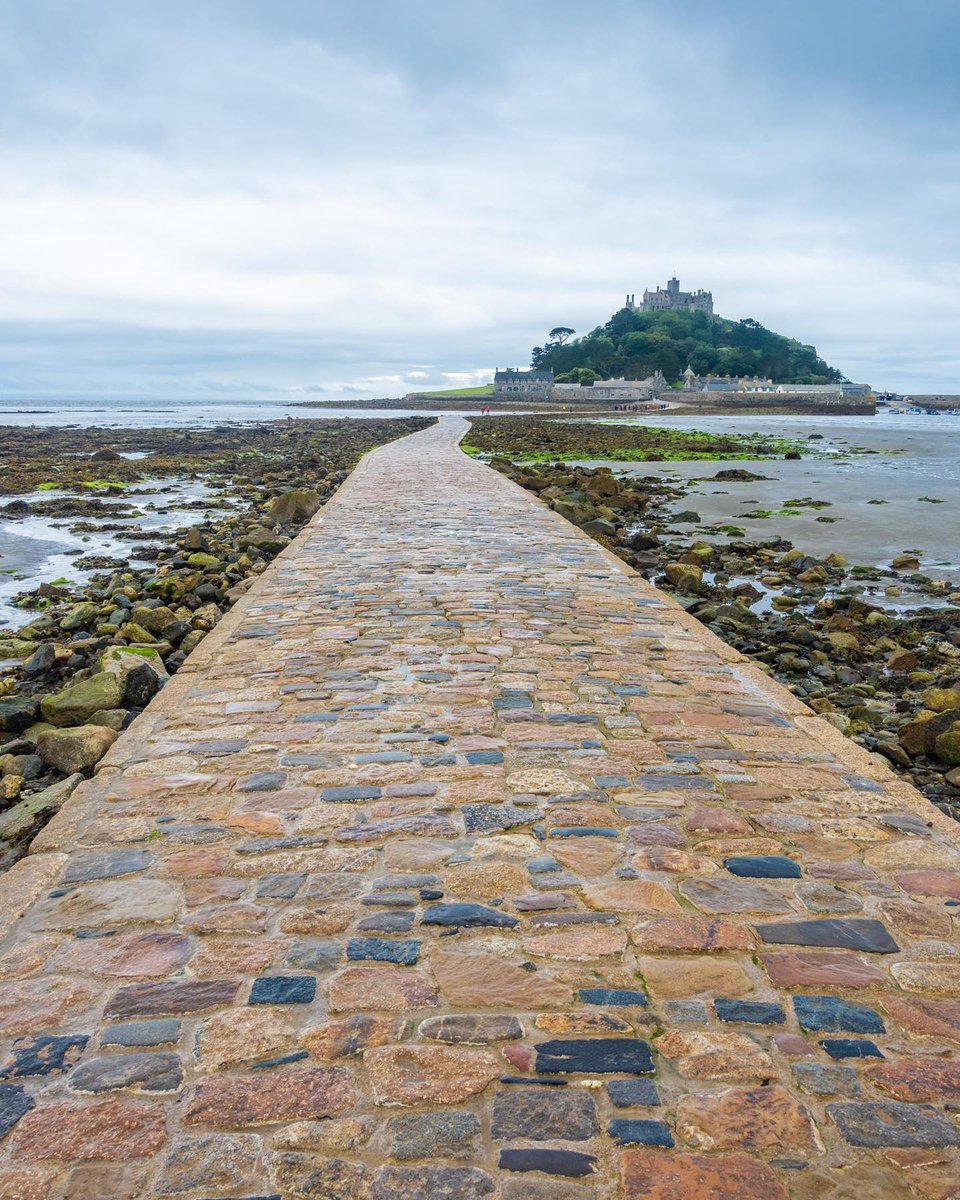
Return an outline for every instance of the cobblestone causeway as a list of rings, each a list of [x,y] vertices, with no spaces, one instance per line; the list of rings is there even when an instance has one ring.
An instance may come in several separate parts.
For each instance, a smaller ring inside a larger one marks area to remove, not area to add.
[[[456,449],[466,423],[448,417],[430,429],[375,451],[193,656],[0,884],[0,1200],[317,1197],[333,1200],[613,1200],[930,1199],[960,1196],[960,956],[960,842],[955,824],[539,501]]]

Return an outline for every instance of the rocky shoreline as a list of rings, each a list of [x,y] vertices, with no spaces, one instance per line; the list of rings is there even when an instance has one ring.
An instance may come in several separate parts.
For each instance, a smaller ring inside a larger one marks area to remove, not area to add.
[[[527,457],[522,441],[506,438],[503,423],[477,422],[468,440],[481,451],[495,451],[488,461],[610,549],[675,599],[711,630],[780,681],[824,719],[903,773],[940,809],[960,820],[960,596],[945,583],[920,574],[918,559],[906,552],[884,569],[851,565],[842,555],[814,558],[782,537],[747,540],[738,529],[714,528],[710,539],[681,532],[670,509],[688,490],[657,476],[617,477],[608,466],[589,469],[558,461],[547,463],[514,462]],[[580,425],[550,426],[549,439],[556,444],[562,431],[565,458],[595,458],[595,435]],[[757,479],[761,461],[751,471],[741,467],[721,469],[708,478],[732,486]],[[876,603],[863,593],[869,583],[915,605],[907,611]],[[717,445],[707,457],[733,457]]]
[[[0,630],[0,870],[21,856],[37,832],[192,651],[336,489],[367,450],[430,425],[431,418],[280,421],[252,426],[226,426],[210,429],[3,429],[4,458],[0,466],[0,513],[8,518],[29,515],[83,517],[94,531],[110,519],[112,510],[92,496],[123,497],[128,486],[147,478],[201,479],[231,501],[228,509],[207,511],[195,524],[172,533],[135,534],[151,543],[136,548],[136,559],[153,559],[146,568],[127,564],[95,574],[80,589],[42,583],[18,598],[30,619],[15,631]],[[17,500],[51,482],[76,494],[56,502]]]

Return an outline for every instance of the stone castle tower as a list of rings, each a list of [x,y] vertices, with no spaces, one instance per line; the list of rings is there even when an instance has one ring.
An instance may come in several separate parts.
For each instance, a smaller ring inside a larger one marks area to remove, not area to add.
[[[654,291],[644,290],[641,306],[635,304],[635,294],[627,294],[625,307],[633,311],[651,312],[669,310],[702,311],[713,315],[713,300],[712,293],[701,289],[696,292],[684,292],[680,290],[680,283],[678,277],[673,277],[668,281],[666,289],[658,288]]]

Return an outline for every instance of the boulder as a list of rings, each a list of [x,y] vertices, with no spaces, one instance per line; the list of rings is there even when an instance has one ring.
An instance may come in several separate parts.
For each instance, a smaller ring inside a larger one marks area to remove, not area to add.
[[[56,653],[54,644],[50,642],[43,642],[23,664],[23,672],[26,676],[30,677],[42,674],[52,668],[56,661]]]
[[[934,751],[936,759],[950,767],[960,766],[960,718],[951,724],[935,738]]]
[[[914,670],[918,663],[918,655],[912,650],[902,647],[898,647],[889,653],[886,659],[886,665],[889,670],[895,672],[906,672]]]
[[[946,712],[960,708],[960,686],[954,685],[950,687],[936,687],[928,689],[922,694],[922,700],[924,707],[938,713]]]
[[[268,513],[273,522],[283,525],[297,524],[307,520],[317,512],[320,506],[320,495],[312,489],[296,489],[274,498],[269,504]]]
[[[94,452],[91,456],[91,461],[106,462],[113,462],[122,461],[122,456],[117,452],[109,448],[103,448]]]
[[[0,838],[10,841],[16,841],[37,824],[41,815],[58,811],[83,779],[82,774],[74,773],[68,777],[24,799],[0,815]]]
[[[211,554],[200,551],[189,554],[188,561],[189,565],[200,570],[211,570],[220,566],[220,560]]]
[[[99,762],[118,738],[117,732],[108,728],[89,725],[82,725],[76,728],[51,730],[40,734],[37,740],[38,752],[46,764],[68,775],[87,770]]]
[[[938,738],[960,720],[960,709],[955,709],[947,712],[935,714],[931,712],[922,713],[914,720],[904,724],[898,731],[898,740],[909,755],[914,756],[934,754]]]
[[[176,620],[174,612],[168,607],[164,605],[153,607],[146,605],[136,605],[130,615],[130,620],[153,634],[157,634],[168,624]]]
[[[120,677],[112,672],[102,671],[59,692],[43,697],[40,707],[43,718],[51,724],[60,727],[82,725],[97,712],[122,707],[124,688]]]
[[[261,526],[255,526],[239,538],[238,543],[242,549],[253,548],[269,555],[276,555],[289,544],[290,538]]]
[[[0,731],[12,733],[19,733],[26,729],[36,721],[39,711],[39,704],[36,698],[25,696],[16,696],[0,699]]]
[[[151,649],[133,651],[119,647],[112,647],[101,657],[101,665],[104,672],[116,674],[122,685],[122,706],[126,708],[144,708],[170,678],[159,653]]]
[[[29,640],[23,637],[14,637],[0,637],[0,660],[26,660],[37,648],[36,640]]]
[[[680,592],[696,592],[702,582],[702,571],[700,567],[689,563],[673,562],[667,564],[665,568],[665,576],[668,582]]]
[[[96,621],[100,611],[98,606],[87,601],[74,606],[61,620],[61,629],[68,631],[74,631],[85,627]]]

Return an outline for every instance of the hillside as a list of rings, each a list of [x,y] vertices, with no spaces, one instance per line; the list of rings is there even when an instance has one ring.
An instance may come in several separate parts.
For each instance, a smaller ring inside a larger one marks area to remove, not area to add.
[[[659,369],[670,382],[677,382],[688,364],[699,374],[762,376],[783,383],[827,383],[841,381],[844,375],[819,358],[815,348],[771,331],[752,319],[735,321],[699,312],[669,311],[646,313],[623,308],[612,316],[606,324],[581,337],[562,344],[557,339],[532,350],[531,366],[553,370],[560,381],[589,382],[594,378],[645,378]]]

